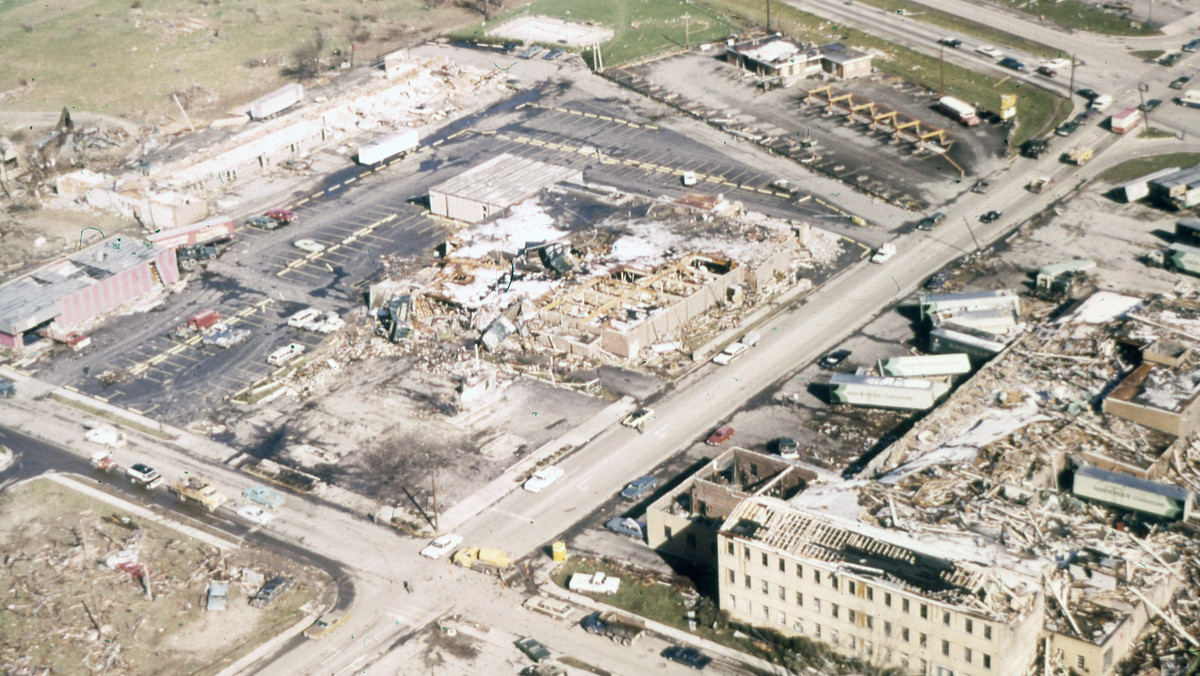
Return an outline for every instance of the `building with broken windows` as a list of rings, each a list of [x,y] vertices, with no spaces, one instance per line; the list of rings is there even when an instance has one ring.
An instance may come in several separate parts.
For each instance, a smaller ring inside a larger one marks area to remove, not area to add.
[[[727,62],[754,73],[760,77],[784,81],[813,76],[823,73],[841,79],[849,79],[871,74],[873,57],[868,53],[840,43],[833,43],[823,46],[807,46],[778,34],[748,38],[740,41],[731,39],[726,47],[725,56]]]

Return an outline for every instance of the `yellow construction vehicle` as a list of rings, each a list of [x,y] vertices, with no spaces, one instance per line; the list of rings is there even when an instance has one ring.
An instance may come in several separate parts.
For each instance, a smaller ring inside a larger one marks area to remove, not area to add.
[[[177,495],[180,502],[185,503],[190,500],[198,502],[210,511],[214,511],[227,500],[226,496],[216,491],[212,484],[196,477],[185,477],[172,482],[169,486],[169,490]]]
[[[452,556],[452,561],[457,565],[467,568],[473,568],[498,571],[506,569],[511,565],[511,559],[501,550],[473,546],[461,549]]]

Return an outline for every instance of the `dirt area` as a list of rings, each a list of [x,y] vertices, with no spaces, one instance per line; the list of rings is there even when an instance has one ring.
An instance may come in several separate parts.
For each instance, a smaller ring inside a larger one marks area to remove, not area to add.
[[[869,131],[864,124],[846,125],[844,116],[827,117],[823,105],[803,105],[804,91],[827,84],[817,79],[804,79],[789,86],[766,91],[756,86],[753,75],[708,52],[695,51],[625,70],[666,91],[658,96],[675,96],[671,104],[680,106],[685,101],[698,102],[714,114],[706,116],[713,122],[751,125],[757,130],[776,139],[811,139],[817,143],[801,162],[851,186],[907,208],[921,209],[947,201],[961,192],[962,173],[951,163],[931,153],[914,154],[912,143],[893,143],[890,133]],[[985,124],[968,130],[933,109],[937,94],[892,77],[876,74],[868,78],[828,82],[833,87],[922,121],[927,126],[945,129],[954,141],[947,155],[970,175],[985,175],[1003,166],[1000,157],[1004,150],[1005,131],[1001,126]]]
[[[214,673],[305,614],[301,608],[320,595],[324,586],[314,572],[253,550],[225,552],[156,523],[132,517],[109,504],[94,500],[52,481],[41,479],[14,487],[0,497],[0,546],[4,551],[4,588],[8,590],[6,605],[0,614],[0,670],[10,674],[20,667],[49,668],[56,673],[186,673]],[[266,609],[251,608],[246,601],[262,583],[250,571],[260,576],[284,575],[293,578],[293,587]],[[205,611],[209,580],[230,580],[228,607],[223,611]],[[105,562],[121,551],[133,551],[148,575],[140,579],[139,570],[108,567]],[[154,598],[147,598],[142,582],[147,578]]]
[[[607,42],[613,38],[612,28],[570,22],[543,16],[522,16],[506,22],[488,31],[487,35],[514,39],[520,42],[550,44],[565,44],[578,47]]]
[[[65,208],[11,209],[0,215],[0,240],[4,241],[0,249],[0,283],[20,272],[52,259],[70,254],[80,247],[92,244],[107,236],[125,233],[133,235],[141,231],[135,225],[115,215],[89,212],[63,207]]]

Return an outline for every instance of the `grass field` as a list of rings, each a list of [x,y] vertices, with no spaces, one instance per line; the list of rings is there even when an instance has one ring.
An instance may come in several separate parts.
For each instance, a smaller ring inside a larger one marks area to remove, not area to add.
[[[359,59],[372,59],[394,48],[471,20],[474,15],[449,2],[439,10],[423,10],[422,0],[365,0],[349,3],[332,0],[253,0],[249,2],[197,2],[193,0],[68,0],[54,3],[8,0],[0,4],[0,101],[6,110],[58,110],[64,107],[132,117],[151,122],[180,117],[170,94],[179,92],[191,111],[208,112],[222,108],[221,103],[244,103],[290,80],[282,72],[297,47],[312,40],[315,29],[324,31],[326,63],[337,64],[347,55],[352,27],[359,25]]]
[[[1200,163],[1200,153],[1194,152],[1184,152],[1157,155],[1138,158],[1113,166],[1098,176],[1099,180],[1120,184],[1133,180],[1150,173],[1170,167],[1177,167],[1186,168]]]
[[[991,1],[1053,22],[1065,27],[1103,34],[1127,36],[1158,35],[1157,29],[1122,18],[1118,14],[1104,11],[1094,5],[1078,0],[993,0]]]
[[[908,18],[933,25],[952,29],[958,32],[973,36],[984,42],[1000,46],[1005,46],[1047,59],[1069,57],[1062,49],[1034,41],[996,27],[938,10],[928,4],[912,10]],[[904,0],[858,0],[862,3],[880,8],[890,12],[914,6]]]
[[[934,56],[925,55],[853,29],[833,23],[790,7],[777,4],[773,6],[772,27],[795,37],[820,44],[840,39],[855,47],[873,49],[884,57],[876,56],[875,66],[882,71],[911,81],[937,92],[944,81],[944,92],[969,102],[978,102],[986,109],[998,112],[1001,94],[1011,93],[1018,95],[1017,116],[1019,124],[1013,138],[1013,148],[1017,147],[1028,138],[1044,134],[1066,119],[1072,109],[1072,104],[1064,98],[1006,78],[1001,80],[947,63],[939,76],[939,60]],[[706,4],[724,13],[731,22],[764,24],[765,8],[752,0],[705,0]]]
[[[579,22],[594,21],[614,29],[614,38],[601,46],[604,67],[614,67],[642,57],[685,47],[687,43],[694,44],[725,38],[736,28],[710,10],[691,2],[679,0],[577,0],[536,0],[520,10],[503,15],[491,21],[487,27],[493,27],[514,16],[523,15],[538,15]],[[452,34],[456,39],[483,39],[485,28],[481,22]],[[590,49],[585,55],[591,61]]]

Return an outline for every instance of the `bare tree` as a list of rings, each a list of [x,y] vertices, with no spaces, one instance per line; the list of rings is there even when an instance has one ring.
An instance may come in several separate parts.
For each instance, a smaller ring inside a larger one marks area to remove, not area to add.
[[[285,74],[304,80],[314,78],[321,72],[323,55],[325,48],[325,37],[324,32],[320,27],[316,28],[310,41],[296,48],[292,53],[293,64],[285,70]]]
[[[503,0],[460,0],[460,6],[483,14],[485,21],[490,21],[493,8],[502,8],[503,4]]]
[[[357,45],[367,42],[371,36],[370,30],[364,26],[364,18],[360,16],[356,16],[352,18],[352,23],[347,27],[346,38],[350,45],[350,66],[354,68]]]

